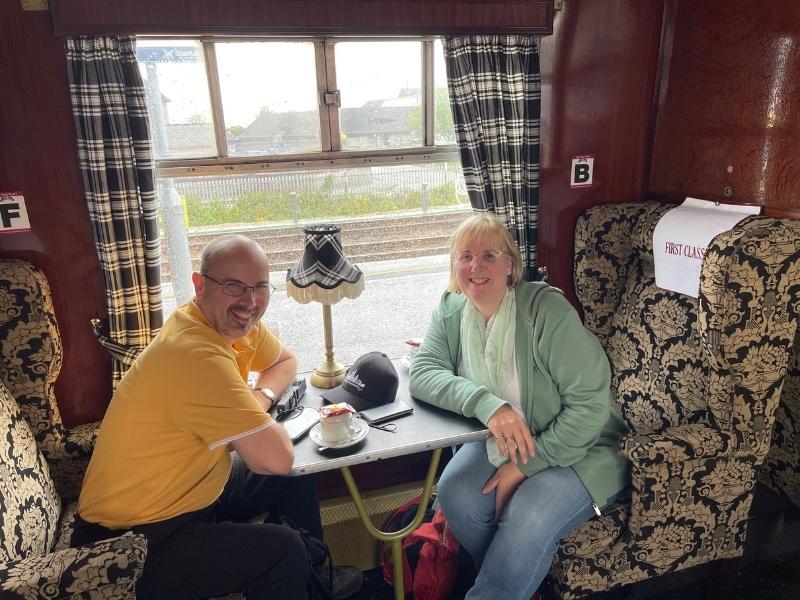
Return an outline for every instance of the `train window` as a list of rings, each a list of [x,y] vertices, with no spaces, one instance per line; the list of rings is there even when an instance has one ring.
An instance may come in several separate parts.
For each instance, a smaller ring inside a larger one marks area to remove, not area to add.
[[[153,146],[157,158],[194,158],[215,155],[216,149],[211,104],[202,48],[198,41],[186,40],[164,40],[152,41],[144,39],[137,42],[137,56],[146,91]]]
[[[225,122],[226,144],[229,156],[252,156],[291,153],[320,152],[321,146],[314,45],[308,42],[222,42],[215,45],[223,117]],[[289,85],[275,84],[290,81]]]
[[[303,371],[318,366],[322,341],[321,312],[317,305],[299,305],[284,295],[286,269],[297,261],[302,251],[302,226],[325,221],[340,224],[345,255],[363,270],[367,279],[364,293],[357,300],[343,300],[332,309],[337,360],[351,362],[364,352],[379,349],[398,357],[405,351],[404,339],[423,336],[432,310],[447,284],[449,265],[447,242],[450,232],[471,212],[456,150],[441,43],[430,38],[404,39],[188,38],[168,39],[141,37],[136,47],[146,88],[157,171],[162,227],[162,288],[166,315],[194,295],[189,278],[204,243],[220,233],[239,232],[258,238],[269,252],[273,282],[279,287],[264,318],[297,354]]]
[[[421,69],[421,44],[417,42],[340,42],[335,45],[337,84],[341,94],[340,123],[340,137],[343,150],[354,150],[415,147],[423,145],[424,127],[422,108]],[[369,55],[376,64],[391,66],[387,68],[364,69],[364,55]]]

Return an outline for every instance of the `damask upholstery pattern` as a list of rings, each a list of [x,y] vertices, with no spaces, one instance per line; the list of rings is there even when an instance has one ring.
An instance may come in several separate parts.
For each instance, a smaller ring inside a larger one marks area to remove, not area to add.
[[[27,420],[4,385],[0,382],[0,437],[4,442],[0,447],[0,598],[34,600],[46,598],[73,599],[95,598],[100,599],[133,599],[135,582],[143,569],[147,541],[143,536],[128,534],[83,547],[54,549],[56,538],[67,539],[72,520],[61,520],[61,502],[49,473],[47,462],[39,448]]]
[[[54,313],[51,293],[46,279],[41,271],[26,261],[0,258],[0,379],[12,393],[35,434],[37,443],[51,465],[51,474],[61,495],[68,499],[76,498],[84,472],[96,438],[98,423],[90,423],[67,429],[63,424],[54,393],[55,382],[62,366],[62,348],[58,327]]]
[[[764,463],[759,468],[759,481],[776,491],[784,495],[796,505],[800,507],[800,334],[797,335],[792,349],[789,364],[789,369],[784,384],[781,400],[775,414],[771,446]]]
[[[699,299],[655,287],[651,236],[658,220],[671,206],[648,202],[593,207],[579,217],[576,228],[575,284],[587,327],[597,335],[607,352],[612,368],[612,391],[630,430],[619,446],[632,465],[631,497],[616,503],[563,539],[551,571],[561,598],[574,598],[717,559],[737,557],[742,554],[757,465],[762,462],[769,448],[772,425],[786,375],[789,350],[796,335],[800,292],[800,227],[793,222],[753,216],[712,240],[703,259]]]

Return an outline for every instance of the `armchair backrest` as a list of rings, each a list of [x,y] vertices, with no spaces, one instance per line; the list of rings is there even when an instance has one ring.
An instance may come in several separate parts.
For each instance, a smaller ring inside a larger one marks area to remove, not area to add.
[[[49,473],[47,463],[37,445],[26,418],[22,414],[17,404],[4,385],[0,382],[0,438],[3,442],[0,446],[0,563],[32,556],[40,556],[49,553],[55,538],[61,510],[61,503]]]
[[[54,386],[62,365],[62,345],[54,312],[50,289],[43,272],[26,261],[14,259],[0,259],[0,379],[15,399],[29,423],[39,445],[48,456],[57,456],[63,449],[64,427],[55,397]]]
[[[628,425],[634,432],[648,433],[679,425],[706,422],[729,432],[731,442],[746,453],[762,459],[768,448],[772,421],[786,371],[787,353],[795,336],[800,288],[800,228],[794,222],[762,217],[749,217],[711,242],[703,259],[699,299],[655,286],[652,239],[658,219],[673,206],[652,202],[591,207],[579,218],[576,227],[575,288],[584,312],[586,326],[596,334],[607,351],[612,367],[612,388]]]

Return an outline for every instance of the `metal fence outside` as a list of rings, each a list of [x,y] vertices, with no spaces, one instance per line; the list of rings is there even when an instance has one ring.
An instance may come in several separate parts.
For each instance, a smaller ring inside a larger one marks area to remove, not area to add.
[[[232,203],[246,194],[257,193],[266,193],[270,195],[290,195],[324,191],[333,199],[355,194],[367,194],[377,196],[391,195],[401,191],[423,191],[446,186],[452,189],[454,203],[467,203],[466,188],[460,167],[456,164],[443,162],[424,165],[383,166],[330,170],[308,171],[293,171],[280,173],[236,175],[232,176],[178,178],[174,179],[175,188],[181,197],[192,197],[202,202],[222,201]]]

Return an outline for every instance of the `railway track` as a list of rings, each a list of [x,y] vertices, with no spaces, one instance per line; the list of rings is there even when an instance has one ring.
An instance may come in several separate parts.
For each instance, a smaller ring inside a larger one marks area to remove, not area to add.
[[[450,234],[470,213],[470,208],[457,211],[365,219],[338,222],[342,229],[341,236],[344,253],[355,264],[372,261],[429,256],[446,253]],[[239,233],[258,241],[269,255],[271,270],[276,271],[287,269],[296,264],[302,254],[304,241],[303,226],[311,223],[276,225],[264,224],[231,225],[211,229],[195,230],[188,233],[190,254],[194,271],[198,268],[200,253],[206,243],[222,234]],[[168,260],[162,260],[162,282],[171,281]],[[162,257],[168,257],[166,236],[162,236]]]

